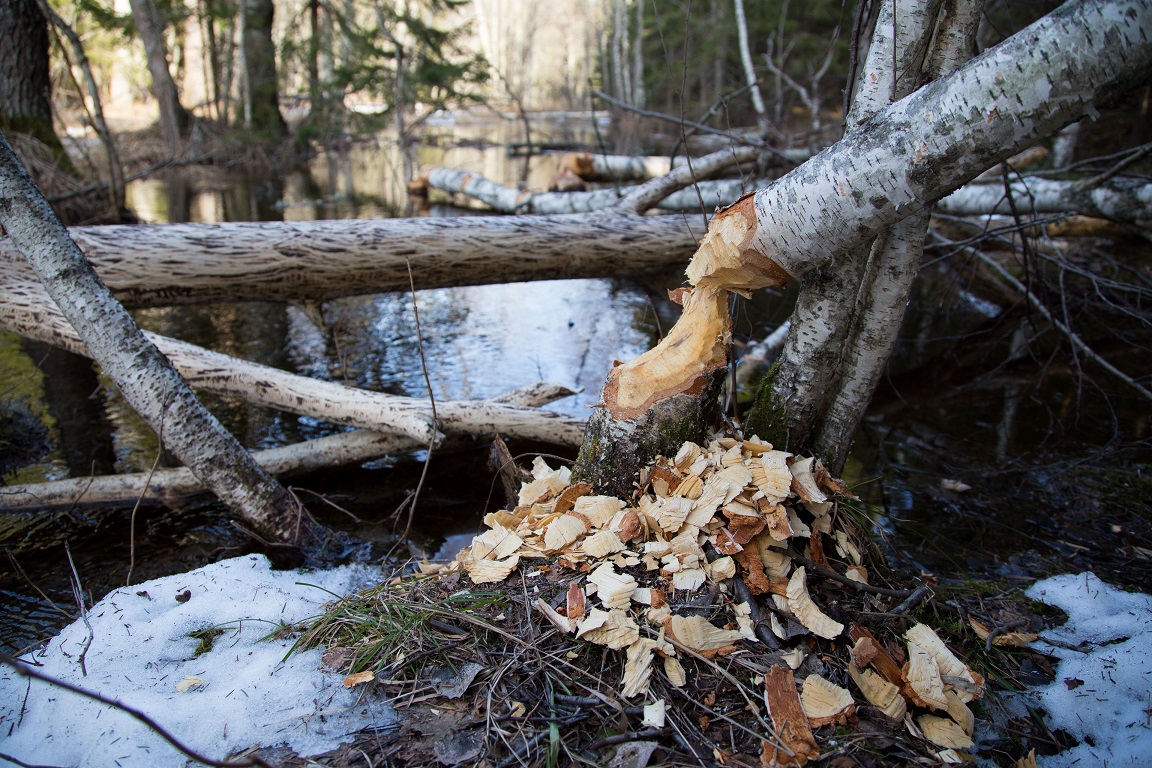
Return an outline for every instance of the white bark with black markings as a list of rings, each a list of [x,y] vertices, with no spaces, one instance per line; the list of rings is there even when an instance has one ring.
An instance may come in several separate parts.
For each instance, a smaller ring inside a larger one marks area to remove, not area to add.
[[[135,411],[156,431],[165,445],[238,516],[263,536],[282,543],[295,543],[311,529],[292,496],[268,475],[204,407],[169,362],[144,335],[123,306],[116,302],[71,239],[14,155],[6,139],[0,136],[0,222],[25,256],[56,305]]]

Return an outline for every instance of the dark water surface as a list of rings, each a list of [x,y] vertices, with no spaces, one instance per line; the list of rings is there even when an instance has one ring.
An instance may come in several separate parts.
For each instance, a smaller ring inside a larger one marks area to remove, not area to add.
[[[896,362],[856,442],[845,476],[873,511],[895,559],[950,580],[973,573],[1023,579],[1088,563],[1131,585],[1152,577],[1149,561],[1149,410],[1146,402],[1116,388],[1095,369],[1082,377],[1061,360],[1027,317],[1003,319],[1003,307],[968,292],[947,267],[926,269]],[[417,296],[428,375],[436,398],[483,398],[543,380],[583,390],[552,408],[583,415],[594,402],[613,359],[630,359],[651,346],[677,315],[658,286],[603,279],[418,291]],[[81,509],[44,514],[0,513],[0,544],[11,554],[0,563],[0,647],[9,652],[49,636],[74,615],[65,541],[85,590],[98,598],[127,579],[132,538],[136,546],[133,582],[168,574],[255,549],[210,499],[172,508],[148,507],[138,510],[133,534],[130,508]],[[341,299],[325,305],[326,333],[295,307],[254,303],[143,310],[135,313],[143,327],[240,357],[302,374],[396,394],[427,396],[410,294]],[[6,484],[148,469],[157,459],[157,439],[86,361],[0,332],[0,401],[24,422],[23,434],[37,458],[4,476]],[[452,208],[409,209],[395,147],[380,142],[320,155],[306,168],[274,179],[201,169],[133,184],[128,202],[146,222],[458,215]],[[433,456],[412,526],[415,547],[429,555],[475,529],[482,514],[500,504],[482,443]],[[408,458],[390,458],[291,480],[303,495],[323,494],[361,521],[332,510],[324,520],[382,548],[396,528],[392,514],[416,485],[423,465]],[[546,187],[557,158],[508,158],[502,146],[476,144],[481,138],[515,139],[515,127],[443,125],[417,151],[417,162],[467,167],[506,183]],[[329,424],[208,394],[203,400],[249,449],[267,448],[339,432]],[[764,338],[787,313],[790,296],[762,293],[739,307],[737,333],[741,340]],[[1138,345],[1108,349],[1110,360],[1127,371],[1140,372],[1149,357]],[[556,136],[593,140],[587,122],[556,127]],[[971,491],[946,490],[943,480],[962,480]],[[550,450],[545,446],[513,445],[513,451]],[[1020,354],[1022,337],[1037,343]]]

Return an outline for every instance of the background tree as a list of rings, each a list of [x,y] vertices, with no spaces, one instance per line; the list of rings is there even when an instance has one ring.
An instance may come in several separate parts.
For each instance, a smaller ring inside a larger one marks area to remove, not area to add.
[[[272,0],[242,0],[242,42],[245,89],[244,110],[245,126],[261,138],[277,141],[287,135],[287,126],[279,108],[279,82],[277,77],[276,48],[273,38],[274,5]]]
[[[181,103],[178,89],[169,66],[169,59],[165,36],[166,23],[153,0],[129,0],[136,29],[145,48],[148,69],[151,77],[150,89],[159,107],[161,131],[174,156],[180,140],[186,135],[191,123],[191,116]]]
[[[31,136],[48,147],[59,166],[70,173],[74,168],[53,128],[52,98],[49,59],[49,39],[46,20],[38,7],[36,0],[4,0],[0,5],[0,40],[4,41],[0,48],[0,129],[7,133],[19,132]]]

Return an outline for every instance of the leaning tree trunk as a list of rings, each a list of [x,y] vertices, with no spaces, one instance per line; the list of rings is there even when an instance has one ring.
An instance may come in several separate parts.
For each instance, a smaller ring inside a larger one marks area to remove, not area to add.
[[[178,89],[172,77],[164,37],[165,25],[153,0],[129,0],[134,21],[145,48],[147,64],[151,78],[151,91],[159,106],[161,129],[172,153],[176,153],[178,142],[186,133],[190,124],[190,115],[180,102]]]
[[[302,534],[311,534],[311,526],[290,494],[258,466],[249,453],[205,409],[166,358],[144,336],[128,312],[113,299],[19,163],[5,138],[0,134],[0,222],[23,253],[62,312],[129,403],[157,433],[163,443],[225,503],[261,535],[281,543],[298,543]]]
[[[656,348],[610,372],[600,406],[591,418],[578,465],[579,472],[609,491],[628,495],[634,473],[655,454],[672,452],[686,436],[700,437],[714,414],[716,382],[724,373],[731,332],[728,298],[730,291],[747,292],[797,279],[872,241],[885,228],[920,211],[987,168],[1095,109],[1093,103],[1120,94],[1145,78],[1152,65],[1152,5],[1146,0],[1082,1],[1062,7],[946,77],[889,106],[838,143],[768,187],[716,215],[687,272],[692,288],[684,293],[684,316]],[[768,411],[780,406],[768,401]]]

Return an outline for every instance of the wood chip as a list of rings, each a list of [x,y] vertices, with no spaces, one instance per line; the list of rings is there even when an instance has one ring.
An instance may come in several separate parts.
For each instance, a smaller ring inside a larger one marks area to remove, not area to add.
[[[950,651],[933,629],[923,624],[916,624],[905,633],[905,639],[920,646],[935,659],[941,676],[959,678],[969,685],[950,686],[958,689],[963,701],[970,701],[974,696],[972,692],[979,689],[983,684],[983,678],[979,676]]]
[[[678,658],[667,656],[663,660],[665,674],[670,684],[676,687],[682,687],[686,685],[686,673]]]
[[[944,686],[936,659],[932,654],[914,642],[907,642],[909,660],[904,666],[904,677],[909,687],[914,694],[918,705],[946,711],[947,701],[944,695]]]
[[[562,491],[557,498],[553,510],[558,514],[564,514],[572,510],[576,500],[586,495],[592,491],[593,487],[591,483],[585,482],[581,482],[569,486]]]
[[[644,693],[648,691],[656,642],[646,638],[640,638],[627,647],[624,673],[622,679],[622,697],[631,698]]]
[[[796,461],[789,465],[789,470],[792,476],[791,490],[802,500],[806,502],[815,502],[819,503],[827,501],[826,495],[821,491],[813,474],[813,464],[815,460],[812,456]]]
[[[577,623],[577,638],[614,649],[625,648],[639,639],[639,626],[621,609],[615,609],[606,612],[593,607],[583,619]]]
[[[665,724],[666,714],[666,703],[664,699],[660,699],[651,704],[645,705],[641,726],[651,728],[663,728]]]
[[[766,701],[774,728],[781,741],[788,751],[782,750],[776,745],[765,743],[762,761],[765,765],[802,766],[809,760],[819,756],[819,751],[803,710],[791,670],[784,666],[776,665],[771,668],[765,678]]]
[[[787,498],[790,494],[792,475],[787,466],[787,459],[791,454],[781,451],[772,451],[761,454],[758,458],[750,460],[747,464],[752,474],[754,486],[762,493],[769,503],[776,504]]]
[[[925,738],[938,746],[954,749],[966,749],[973,746],[973,740],[958,724],[949,719],[927,714],[917,717],[917,723]]]
[[[636,579],[629,574],[618,573],[611,562],[604,562],[589,574],[587,581],[597,586],[597,595],[606,609],[625,608],[630,604],[631,598],[637,587]]]
[[[1026,647],[1039,638],[1038,634],[1028,632],[1012,631],[997,635],[993,641],[993,646],[1004,647]],[[981,640],[986,641],[991,636],[992,628],[969,615],[969,622],[976,634]]]
[[[672,615],[664,625],[668,638],[708,658],[725,654],[737,648],[736,644],[742,639],[740,631],[719,629],[700,616],[680,616]]]
[[[543,544],[546,552],[554,553],[562,550],[584,535],[587,530],[587,525],[583,519],[570,513],[559,517],[549,523],[544,534]]]
[[[732,557],[727,556],[718,558],[710,563],[706,564],[704,567],[710,581],[717,583],[734,577],[736,573],[736,564]]]
[[[849,676],[857,686],[866,700],[881,711],[888,717],[897,722],[903,721],[906,711],[906,703],[897,686],[889,682],[872,670],[868,669],[862,669],[854,663],[850,663],[848,667]]]
[[[473,583],[477,584],[501,582],[516,569],[519,561],[519,555],[512,555],[511,557],[501,560],[479,560],[470,557],[467,561],[462,561],[462,565],[468,573]]]
[[[477,559],[501,560],[515,553],[523,543],[520,537],[512,530],[497,523],[483,533],[473,538],[472,545],[472,555]]]
[[[625,549],[625,545],[616,534],[610,530],[601,530],[582,540],[579,548],[589,557],[595,559],[601,559],[621,550]]]
[[[802,707],[811,727],[816,728],[830,724],[846,724],[850,715],[855,712],[854,701],[849,691],[816,674],[810,674],[803,682],[800,696]]]
[[[844,625],[831,619],[816,606],[807,590],[805,568],[800,566],[789,580],[786,595],[789,608],[801,624],[818,636],[827,639],[833,639],[839,636],[844,630]]]
[[[589,522],[590,526],[597,529],[603,528],[626,504],[616,497],[608,496],[583,496],[575,501],[573,512],[580,515]]]
[[[574,581],[570,583],[567,591],[566,602],[566,614],[569,619],[577,621],[584,617],[586,612],[586,595],[579,583]]]
[[[964,731],[967,735],[972,736],[974,729],[974,714],[967,705],[954,690],[945,690],[945,697],[948,705],[947,710],[949,715]]]

